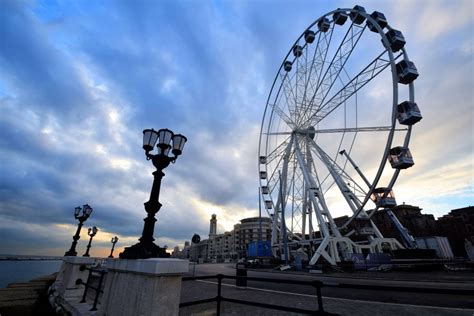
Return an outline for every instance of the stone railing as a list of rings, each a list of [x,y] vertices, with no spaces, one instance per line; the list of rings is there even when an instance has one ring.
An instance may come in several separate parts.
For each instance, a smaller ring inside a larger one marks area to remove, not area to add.
[[[58,314],[64,313],[74,315],[178,315],[182,275],[189,271],[189,261],[171,258],[157,258],[132,260],[120,259],[103,259],[79,257],[65,257],[60,271],[55,282],[49,290],[49,301]],[[103,293],[97,311],[91,311],[91,304],[81,302],[84,291],[84,284],[88,278],[89,269],[97,266],[106,267],[107,271]]]

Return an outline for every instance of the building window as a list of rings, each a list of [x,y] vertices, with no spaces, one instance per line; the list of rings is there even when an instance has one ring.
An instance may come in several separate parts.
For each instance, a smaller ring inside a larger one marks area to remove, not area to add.
[[[468,224],[467,226],[466,224],[467,230],[470,234],[471,233],[474,232],[474,229],[472,225]]]

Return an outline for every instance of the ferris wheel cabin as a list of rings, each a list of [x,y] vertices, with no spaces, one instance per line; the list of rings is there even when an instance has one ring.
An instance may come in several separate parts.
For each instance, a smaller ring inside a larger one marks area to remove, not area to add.
[[[408,60],[401,60],[400,62],[396,64],[396,68],[398,77],[398,82],[404,84],[409,84],[415,80],[418,76],[417,68],[415,67],[414,63]]]
[[[310,43],[309,44],[313,43],[315,38],[315,34],[314,31],[308,30],[306,30],[304,36],[306,43]]]
[[[265,200],[265,205],[266,209],[272,209],[273,205],[273,204],[271,200]]]
[[[296,44],[293,48],[293,53],[296,58],[300,57],[301,56],[303,51],[301,46],[297,45]]]
[[[379,26],[383,29],[388,25],[386,18],[383,13],[376,11],[374,11],[370,16],[374,19]],[[367,21],[367,25],[369,29],[373,32],[378,32],[375,26],[369,21]]]
[[[292,62],[289,61],[285,61],[283,65],[285,71],[287,72],[291,71],[292,67]]]
[[[327,32],[329,30],[330,26],[330,24],[329,20],[330,19],[324,18],[320,20],[319,19],[318,25],[318,29],[322,32]]]
[[[395,29],[391,29],[385,34],[390,44],[390,47],[393,52],[396,52],[403,48],[406,43],[405,39],[401,31]],[[383,40],[382,43],[384,44]]]
[[[358,11],[358,12],[352,12],[350,12],[350,18],[354,24],[358,24],[359,25],[363,23],[364,22],[366,18],[365,17],[359,13],[360,12],[362,13],[366,13],[365,8],[361,6],[357,5],[355,6],[354,6],[353,10]]]
[[[393,191],[388,188],[384,187],[380,187],[375,189],[374,188],[373,194],[372,192],[371,198],[374,202],[378,208],[392,208],[396,206],[396,202]]]
[[[348,17],[348,15],[344,12],[338,11],[340,12],[335,12],[333,15],[333,20],[335,24],[339,25],[343,25],[346,21]]]
[[[414,162],[410,151],[407,147],[397,146],[398,147],[391,148],[389,152],[389,156],[388,158],[392,168],[397,169],[406,169],[413,166]]]
[[[416,123],[422,119],[422,116],[420,111],[419,108],[415,102],[407,101],[405,101],[397,105],[397,118],[400,124],[407,125],[412,125]]]

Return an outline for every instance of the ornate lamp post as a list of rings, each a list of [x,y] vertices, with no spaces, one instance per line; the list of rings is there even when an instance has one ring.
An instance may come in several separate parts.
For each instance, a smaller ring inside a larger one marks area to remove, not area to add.
[[[117,242],[119,238],[116,236],[111,239],[112,246],[110,256],[109,254],[108,258],[114,258],[113,255],[113,253],[115,245]]]
[[[154,216],[160,209],[162,205],[159,201],[159,197],[161,182],[164,175],[163,170],[172,162],[174,163],[182,151],[187,139],[184,135],[174,134],[170,129],[160,129],[158,132],[152,129],[145,129],[143,132],[143,146],[147,160],[151,160],[157,170],[153,172],[154,178],[149,200],[144,204],[147,216],[144,220],[144,226],[140,242],[130,247],[126,247],[124,251],[118,256],[123,259],[143,259],[157,257],[169,257],[164,248],[159,247],[153,243],[153,239],[154,227],[156,220]],[[158,150],[158,154],[149,154],[154,148],[156,143]],[[168,156],[170,149],[173,156]]]
[[[73,237],[73,241],[71,247],[65,254],[65,256],[76,256],[77,254],[76,250],[75,250],[77,243],[77,242],[80,238],[80,232],[83,225],[83,224],[91,214],[93,210],[88,204],[84,204],[82,208],[80,207],[79,206],[75,208],[74,215],[75,217],[79,222],[77,230],[74,236]],[[82,209],[82,213],[80,216],[81,211]]]
[[[91,247],[91,243],[94,236],[97,234],[98,230],[96,226],[91,227],[93,228],[88,228],[88,234],[90,237],[89,244],[88,242],[86,253],[82,256],[86,257],[89,257],[89,251]]]

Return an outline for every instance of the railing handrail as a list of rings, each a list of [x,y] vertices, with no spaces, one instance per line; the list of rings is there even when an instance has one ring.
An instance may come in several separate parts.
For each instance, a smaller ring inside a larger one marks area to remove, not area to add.
[[[198,276],[182,277],[182,281],[202,280],[211,279],[217,279],[217,274],[215,275],[208,275]]]
[[[337,283],[330,282],[332,283],[324,283],[324,287],[329,287],[348,288],[352,289],[373,290],[390,291],[422,293],[441,294],[466,295],[474,295],[474,289],[454,289],[440,288],[428,287],[406,286],[380,285],[358,284],[343,283],[335,282]]]
[[[325,285],[324,283],[318,280],[305,281],[299,280],[272,279],[268,278],[241,276],[234,276],[221,274],[223,279],[235,279],[235,280],[244,278],[249,281],[256,281],[274,283],[290,284],[301,285],[324,287]],[[181,281],[197,280],[214,279],[218,278],[219,274],[215,275],[198,276],[192,277],[183,277]]]
[[[474,289],[463,289],[441,288],[429,287],[407,286],[381,285],[359,284],[355,284],[339,282],[324,282],[317,280],[308,281],[296,280],[274,279],[255,277],[234,276],[230,275],[223,275],[223,279],[237,279],[241,278],[250,281],[257,281],[273,283],[291,284],[302,285],[325,287],[350,288],[353,289],[374,290],[408,292],[418,292],[436,294],[470,295],[474,295]],[[218,275],[204,275],[206,276],[184,277],[182,279],[183,281],[194,280],[216,279]],[[317,285],[313,284],[316,282]]]
[[[220,308],[221,302],[227,302],[285,311],[308,314],[331,315],[325,311],[323,309],[321,290],[322,287],[332,287],[386,291],[413,292],[437,294],[474,295],[474,289],[452,289],[423,287],[403,286],[379,285],[369,285],[342,283],[327,283],[317,280],[306,281],[296,280],[273,279],[257,277],[238,276],[218,274],[216,275],[208,275],[187,277],[183,277],[182,281],[218,279],[218,292],[216,297],[187,302],[180,303],[180,308],[183,307],[213,302],[217,302],[217,315],[220,316]],[[296,308],[269,304],[223,297],[221,294],[222,279],[229,279],[276,283],[288,284],[305,285],[314,287],[317,291],[316,295],[318,303],[318,311],[314,311]]]
[[[204,299],[181,303],[179,304],[179,308],[183,307],[196,305],[213,302],[217,302],[216,311],[217,316],[220,316],[220,310],[221,302],[225,301],[227,302],[271,309],[299,313],[315,315],[334,315],[324,311],[323,307],[321,291],[321,287],[323,287],[323,282],[316,280],[309,281],[291,280],[283,280],[254,277],[240,276],[234,276],[219,274],[215,275],[211,275],[187,277],[183,277],[182,281],[217,279],[218,280],[217,295],[216,297]],[[301,308],[283,306],[244,300],[223,297],[221,294],[222,280],[224,279],[236,279],[234,280],[243,279],[253,281],[303,285],[311,286],[316,289],[316,293],[318,306],[318,310],[301,309]]]
[[[107,269],[101,268],[93,268],[95,267],[90,268],[85,266],[81,266],[80,269],[89,271],[88,277],[86,282],[84,282],[80,279],[77,280],[78,284],[83,284],[85,287],[83,294],[82,301],[81,299],[80,303],[85,303],[87,294],[89,288],[95,290],[96,294],[95,296],[93,305],[90,311],[95,311],[97,310],[97,306],[100,293],[103,293],[102,286],[103,281],[104,277],[107,273]],[[89,284],[91,277],[92,273],[99,273],[100,275],[99,283],[97,287],[94,286]]]

